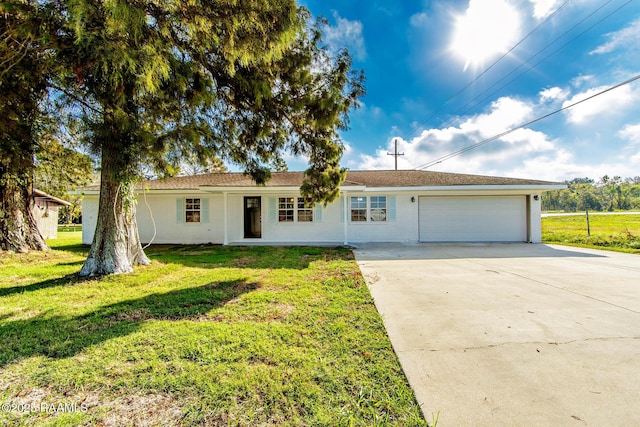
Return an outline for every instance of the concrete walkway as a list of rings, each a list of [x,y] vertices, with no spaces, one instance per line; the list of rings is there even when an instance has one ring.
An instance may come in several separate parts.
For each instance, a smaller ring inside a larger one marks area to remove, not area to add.
[[[548,245],[514,244],[423,244],[411,245],[379,244],[360,247],[355,254],[404,370],[428,421],[439,417],[438,426],[640,426],[640,256]]]

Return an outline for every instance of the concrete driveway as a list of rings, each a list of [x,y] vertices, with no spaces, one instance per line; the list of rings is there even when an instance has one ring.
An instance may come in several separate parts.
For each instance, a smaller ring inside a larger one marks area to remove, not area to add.
[[[621,426],[640,425],[640,256],[548,245],[516,244],[418,244],[414,245],[376,244],[355,249],[356,258],[384,322],[392,343],[428,422],[438,417],[438,426]]]

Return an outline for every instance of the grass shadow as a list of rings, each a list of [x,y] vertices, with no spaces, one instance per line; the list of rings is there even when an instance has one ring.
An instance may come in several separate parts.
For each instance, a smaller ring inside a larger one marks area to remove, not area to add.
[[[179,290],[161,294],[153,294],[137,299],[120,302],[102,307],[90,313],[78,317],[60,316],[41,316],[29,319],[9,320],[0,325],[0,335],[2,342],[0,349],[0,367],[22,359],[40,355],[52,358],[65,358],[74,356],[86,348],[137,331],[144,322],[150,320],[182,320],[198,318],[214,308],[219,307],[243,294],[258,288],[260,284],[242,279],[228,282],[212,283],[198,287]]]
[[[69,252],[76,255],[82,255],[86,256],[90,249],[90,245],[76,244],[78,243],[62,244],[57,245],[48,241],[49,248],[53,250],[60,251]]]
[[[28,285],[24,285],[2,288],[0,288],[0,297],[2,297],[25,292],[30,292],[42,289],[61,286],[72,286],[87,279],[79,277],[77,273],[73,273],[64,276],[46,280]],[[70,265],[74,263],[62,263],[56,265]]]

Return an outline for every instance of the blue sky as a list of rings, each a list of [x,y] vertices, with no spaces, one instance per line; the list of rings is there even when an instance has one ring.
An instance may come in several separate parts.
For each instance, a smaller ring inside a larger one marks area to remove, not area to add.
[[[301,0],[312,13],[328,20],[325,39],[331,49],[348,48],[354,57],[354,67],[365,70],[367,93],[360,108],[352,112],[350,129],[341,133],[346,148],[342,164],[351,169],[393,169],[393,157],[387,155],[397,138],[402,155],[397,162],[400,169],[413,169],[535,119],[640,74],[640,0],[493,0],[411,1]],[[640,176],[640,85],[639,81],[624,86],[468,152],[432,166],[428,170],[560,180],[582,177],[598,178],[604,175]],[[304,170],[306,166],[303,159],[289,159],[290,170]]]

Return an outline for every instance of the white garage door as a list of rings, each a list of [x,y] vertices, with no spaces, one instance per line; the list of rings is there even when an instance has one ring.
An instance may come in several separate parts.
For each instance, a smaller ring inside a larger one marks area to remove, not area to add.
[[[522,196],[500,196],[496,197],[479,196],[475,197],[419,197],[420,242],[519,242],[526,241],[527,232],[526,217],[526,198]]]

